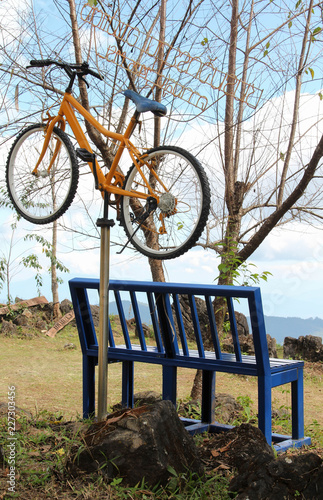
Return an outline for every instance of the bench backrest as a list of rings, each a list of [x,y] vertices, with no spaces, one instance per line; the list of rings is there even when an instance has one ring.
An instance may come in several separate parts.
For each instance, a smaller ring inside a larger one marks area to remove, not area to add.
[[[130,338],[127,320],[130,302],[135,324],[139,343],[142,351],[147,351],[147,342],[144,332],[143,308],[150,313],[151,337],[149,345],[154,344],[156,351],[161,354],[170,358],[181,355],[189,357],[191,349],[196,349],[200,358],[205,358],[205,351],[213,351],[215,359],[221,360],[223,356],[213,305],[215,298],[223,298],[227,307],[227,313],[229,329],[228,335],[231,335],[234,348],[235,361],[239,363],[245,362],[241,352],[234,307],[239,308],[240,301],[246,301],[248,305],[251,328],[253,338],[258,374],[269,373],[269,358],[260,289],[256,287],[247,287],[150,282],[117,281],[111,279],[109,287],[109,301],[116,304],[122,330],[123,339],[121,343],[131,350],[133,346]],[[97,290],[97,304],[99,300],[99,280],[74,278],[69,283],[83,354],[92,347],[98,344],[90,307],[89,290]],[[206,348],[202,333],[205,324],[201,325],[201,317],[198,313],[197,306],[198,297],[205,301],[211,343]],[[109,322],[109,343],[110,349],[116,347],[113,323]],[[188,314],[191,320],[192,331],[188,332],[183,318]],[[183,310],[183,298],[185,298],[186,311]]]

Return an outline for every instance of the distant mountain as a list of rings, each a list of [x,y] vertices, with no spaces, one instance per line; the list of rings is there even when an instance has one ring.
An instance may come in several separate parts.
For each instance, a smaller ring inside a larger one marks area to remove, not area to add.
[[[317,317],[313,318],[304,319],[296,317],[287,317],[265,316],[265,324],[267,333],[276,339],[277,343],[282,345],[285,337],[290,337],[297,338],[301,336],[311,335],[318,336],[323,338],[323,319]]]
[[[282,345],[285,337],[292,337],[297,338],[301,336],[311,335],[318,336],[323,338],[323,319],[317,317],[313,318],[304,319],[296,317],[288,317],[266,316],[265,317],[266,332],[276,339],[277,343]],[[142,322],[148,325],[152,325],[148,304],[140,303],[138,304],[141,314]],[[131,302],[126,300],[123,303],[126,319],[130,319],[134,316]],[[118,314],[116,303],[112,302],[109,306],[109,315]],[[247,317],[248,323],[250,329],[250,319]]]

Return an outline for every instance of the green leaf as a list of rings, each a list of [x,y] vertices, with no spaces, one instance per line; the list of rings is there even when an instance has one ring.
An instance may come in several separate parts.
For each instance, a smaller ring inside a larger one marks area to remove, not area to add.
[[[309,73],[310,72],[312,79],[314,79],[314,70],[312,68],[308,68]]]
[[[264,57],[266,57],[268,54],[268,50],[265,50],[263,56]]]
[[[314,28],[313,35],[316,35],[322,31],[322,28],[320,27],[317,27],[315,30]]]
[[[269,41],[266,45],[266,49],[268,49],[270,47],[270,43]]]
[[[288,25],[289,30],[292,26],[292,22],[291,20],[288,24]]]
[[[173,476],[178,477],[178,474],[174,468],[174,466],[173,468],[171,465],[167,466],[168,473],[169,471]]]

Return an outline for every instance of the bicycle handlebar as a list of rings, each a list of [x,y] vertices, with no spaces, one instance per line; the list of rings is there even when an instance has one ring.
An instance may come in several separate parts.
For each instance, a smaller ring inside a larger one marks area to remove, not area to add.
[[[31,60],[30,62],[30,66],[27,66],[27,68],[34,67],[41,67],[48,66],[54,63],[54,61],[49,59],[44,59],[46,60]]]
[[[44,67],[49,66],[53,64],[64,69],[68,74],[71,78],[74,69],[77,75],[81,77],[85,75],[89,74],[98,79],[102,81],[103,77],[98,73],[90,69],[88,63],[84,62],[81,64],[71,64],[63,62],[59,62],[51,59],[46,59],[42,60],[31,60],[30,65],[26,68],[35,67]]]

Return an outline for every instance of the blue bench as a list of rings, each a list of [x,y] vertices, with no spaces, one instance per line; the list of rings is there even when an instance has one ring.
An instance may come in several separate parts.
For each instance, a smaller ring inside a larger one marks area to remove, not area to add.
[[[246,287],[119,281],[112,280],[109,287],[110,303],[115,301],[123,334],[122,342],[116,345],[113,329],[109,322],[109,344],[107,356],[108,363],[122,362],[122,403],[124,407],[134,407],[134,363],[138,362],[162,365],[163,399],[171,400],[176,405],[177,379],[177,367],[202,370],[202,386],[201,421],[183,419],[190,433],[209,431],[218,432],[233,427],[215,422],[214,414],[215,406],[216,372],[223,372],[258,377],[258,424],[268,443],[274,445],[277,451],[283,451],[292,446],[299,447],[312,441],[304,435],[303,372],[304,361],[269,358],[260,290],[258,287]],[[98,363],[98,343],[90,308],[89,293],[95,293],[98,302],[99,280],[74,278],[69,283],[83,357],[83,414],[84,418],[95,414],[95,367]],[[272,433],[272,387],[291,383],[292,435],[288,436]],[[254,345],[255,355],[245,355],[241,352],[234,309],[234,304],[243,301],[248,305]],[[223,297],[226,302],[234,350],[233,354],[222,352],[212,304],[216,297]],[[196,304],[196,296],[205,300],[213,346],[213,350],[205,350]],[[194,342],[188,340],[184,325],[180,301],[181,294],[187,297],[194,331]],[[141,303],[144,298],[149,309],[153,333],[153,338],[147,341],[144,335]],[[126,306],[129,310],[129,300],[131,301],[138,339],[138,344],[131,343],[126,318]]]

